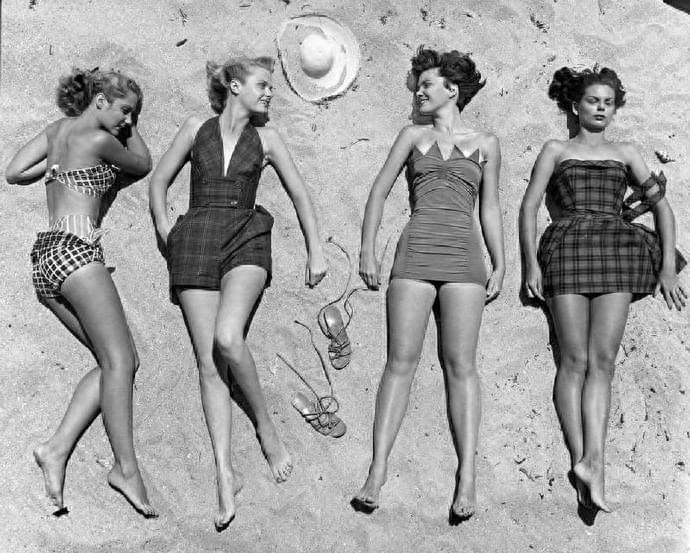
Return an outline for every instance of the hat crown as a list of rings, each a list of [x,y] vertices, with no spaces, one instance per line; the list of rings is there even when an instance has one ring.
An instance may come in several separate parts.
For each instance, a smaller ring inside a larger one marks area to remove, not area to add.
[[[277,37],[278,53],[287,82],[291,89],[306,101],[318,102],[342,95],[352,84],[359,70],[360,59],[360,51],[357,40],[350,30],[330,17],[320,14],[305,14],[284,21]]]

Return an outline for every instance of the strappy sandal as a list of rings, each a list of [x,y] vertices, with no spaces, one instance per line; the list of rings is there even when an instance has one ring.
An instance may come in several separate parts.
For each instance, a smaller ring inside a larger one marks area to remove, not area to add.
[[[339,407],[336,397],[328,396],[319,397],[317,402],[311,402],[302,392],[297,392],[293,398],[292,405],[316,431],[324,435],[336,438],[343,436],[346,432],[346,424],[334,413]]]
[[[350,362],[352,350],[349,337],[346,331],[351,319],[351,315],[346,324],[345,324],[339,310],[335,304],[342,300],[345,296],[351,281],[352,269],[352,265],[350,256],[346,249],[338,243],[330,236],[326,242],[331,243],[340,249],[346,256],[348,263],[348,277],[344,288],[342,292],[338,297],[324,305],[319,311],[317,317],[318,325],[322,332],[330,341],[328,352],[331,364],[335,369],[340,370],[346,367]]]
[[[330,390],[330,395],[320,396],[299,371],[279,353],[277,355],[300,379],[307,386],[314,396],[315,400],[311,401],[301,392],[296,393],[292,400],[292,404],[309,424],[318,432],[326,436],[337,438],[343,436],[347,429],[345,423],[336,414],[339,409],[339,402],[335,396],[332,383],[325,360],[313,340],[313,334],[310,328],[302,322],[295,320],[294,322],[307,329],[309,333],[311,344],[318,356]]]
[[[350,298],[355,292],[368,290],[368,287],[358,287],[347,292],[351,282],[352,268],[352,261],[348,251],[331,237],[326,240],[341,250],[346,256],[348,263],[348,279],[342,292],[337,298],[326,304],[318,311],[317,321],[322,332],[330,341],[328,351],[331,364],[335,369],[340,370],[348,366],[351,356],[352,350],[347,330],[352,320],[354,310]],[[387,241],[378,264],[379,272],[393,235],[391,234]],[[344,322],[339,310],[335,304],[344,298],[343,306],[348,321]]]

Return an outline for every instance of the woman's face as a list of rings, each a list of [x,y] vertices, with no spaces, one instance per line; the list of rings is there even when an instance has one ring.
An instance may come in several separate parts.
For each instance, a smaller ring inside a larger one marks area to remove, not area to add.
[[[128,91],[124,97],[120,98],[116,98],[111,102],[106,99],[101,110],[100,122],[104,129],[115,136],[119,135],[125,128],[132,125],[132,116],[137,107],[138,101],[138,97],[133,91]]]
[[[239,88],[238,98],[249,111],[255,113],[267,113],[273,94],[273,90],[272,75],[270,71],[261,67],[253,67]]]
[[[603,130],[610,124],[616,111],[615,100],[615,92],[611,86],[604,84],[594,84],[587,87],[579,103],[573,106],[575,113],[578,117],[580,125],[586,128],[596,130]]]
[[[439,73],[439,68],[431,68],[421,73],[417,81],[416,90],[415,95],[420,113],[425,114],[431,113],[450,102],[455,102],[455,95],[452,94],[453,91],[446,86],[445,80]]]

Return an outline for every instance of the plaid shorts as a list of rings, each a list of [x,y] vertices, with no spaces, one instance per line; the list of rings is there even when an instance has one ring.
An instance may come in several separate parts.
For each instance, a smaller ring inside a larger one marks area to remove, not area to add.
[[[190,209],[184,216],[180,217],[169,233],[167,243],[170,278],[171,298],[176,303],[175,288],[204,288],[219,291],[222,278],[228,272],[238,266],[249,265],[261,267],[268,272],[266,286],[270,285],[272,268],[271,253],[271,229],[273,225],[273,217],[260,205],[254,209],[213,208],[203,207]]]
[[[55,298],[60,296],[60,290],[63,283],[70,274],[80,268],[93,262],[104,263],[103,249],[97,241],[92,242],[64,230],[50,230],[43,232],[39,232],[31,252],[32,269],[32,279],[37,295],[41,298]]]

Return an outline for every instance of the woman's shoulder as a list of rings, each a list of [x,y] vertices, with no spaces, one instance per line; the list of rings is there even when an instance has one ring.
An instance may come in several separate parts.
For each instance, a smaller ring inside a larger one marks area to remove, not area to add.
[[[204,115],[198,114],[193,114],[188,116],[182,124],[180,128],[180,132],[186,132],[194,136],[196,135],[201,128],[204,124],[210,125],[212,121],[218,117],[209,117]]]
[[[549,139],[543,144],[539,154],[540,158],[550,158],[554,160],[562,158],[569,148],[570,142],[569,140],[553,139]]]
[[[276,146],[278,145],[284,146],[285,142],[280,132],[274,127],[266,125],[256,126],[252,125],[259,137],[263,149],[266,156],[270,157]]]
[[[610,147],[615,153],[619,155],[622,160],[629,164],[641,158],[641,154],[639,149],[637,145],[631,142],[616,142],[614,143],[610,143]]]
[[[474,131],[475,139],[478,147],[484,150],[496,150],[499,146],[499,140],[497,135],[489,131]]]
[[[427,139],[430,134],[433,134],[433,125],[417,124],[410,124],[403,127],[398,133],[396,141],[398,143],[406,143],[410,145],[417,145]]]

